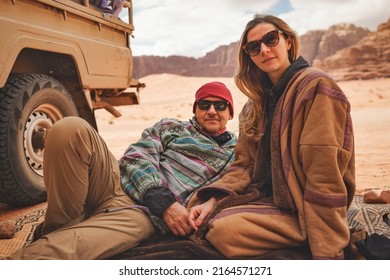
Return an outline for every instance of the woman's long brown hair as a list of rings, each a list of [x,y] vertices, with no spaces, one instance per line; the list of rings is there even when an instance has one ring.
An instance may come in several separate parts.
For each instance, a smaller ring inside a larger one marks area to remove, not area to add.
[[[288,52],[288,56],[291,63],[293,61],[297,58],[299,50],[299,41],[297,33],[285,22],[281,19],[275,16],[266,14],[256,14],[252,20],[248,22],[241,38],[238,49],[238,71],[234,78],[237,86],[249,99],[246,108],[247,111],[246,118],[240,120],[240,133],[244,133],[248,138],[252,138],[254,140],[259,140],[263,132],[258,130],[259,122],[258,124],[259,117],[263,110],[264,98],[261,86],[261,80],[264,72],[257,67],[249,56],[244,52],[243,48],[247,42],[247,35],[250,30],[259,24],[268,23],[273,25],[280,31],[286,39],[291,38],[292,45]]]

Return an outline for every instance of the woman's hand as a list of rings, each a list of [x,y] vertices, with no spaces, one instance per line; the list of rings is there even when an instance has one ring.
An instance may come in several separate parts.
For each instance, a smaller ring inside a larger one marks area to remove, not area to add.
[[[188,222],[190,225],[194,230],[198,230],[198,227],[202,224],[204,220],[210,213],[213,209],[217,201],[216,198],[212,197],[206,202],[202,204],[195,206],[191,208],[189,213]]]

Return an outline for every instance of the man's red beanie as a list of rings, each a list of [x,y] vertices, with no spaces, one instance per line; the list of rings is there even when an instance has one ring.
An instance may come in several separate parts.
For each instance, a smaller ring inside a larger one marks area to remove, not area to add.
[[[197,91],[195,95],[195,101],[193,105],[193,113],[195,113],[196,106],[196,102],[200,100],[204,99],[208,97],[217,97],[225,100],[229,102],[229,107],[230,113],[233,118],[234,114],[234,108],[233,99],[230,91],[229,90],[223,83],[219,82],[209,82],[200,87]]]

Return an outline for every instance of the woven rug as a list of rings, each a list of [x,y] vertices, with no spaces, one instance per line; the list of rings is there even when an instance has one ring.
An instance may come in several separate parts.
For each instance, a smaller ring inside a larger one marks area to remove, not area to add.
[[[376,233],[390,238],[390,226],[384,220],[384,215],[390,215],[390,204],[367,204],[363,202],[363,196],[355,196],[348,213],[348,222],[351,229],[360,230],[365,230],[370,235]],[[18,216],[14,218],[17,232],[12,239],[0,239],[0,259],[11,254],[22,247],[27,245],[32,242],[33,233],[36,227],[44,220],[44,216],[46,212],[46,205],[43,206]],[[157,258],[162,257],[166,259],[174,258],[178,258],[177,252],[169,256],[162,256],[157,245],[166,246],[170,242],[153,244],[153,240],[149,240],[144,244],[115,257],[113,259],[127,259],[131,258],[146,259],[157,259],[152,255],[157,253]],[[188,258],[192,254],[186,255],[190,251],[187,247],[194,246],[187,241],[182,241],[185,243],[175,243],[179,246],[185,244],[181,249],[187,252],[183,254],[183,258]],[[210,255],[206,254],[206,258],[213,259],[217,259],[220,257],[216,251]],[[192,258],[196,259],[201,257],[199,255],[193,254]],[[200,248],[195,248],[200,252]],[[169,252],[164,253],[169,255]],[[205,257],[202,250],[203,257]]]
[[[0,259],[11,254],[21,248],[31,243],[33,237],[33,233],[35,229],[44,219],[46,211],[46,206],[43,206],[13,218],[15,222],[16,230],[15,236],[11,239],[0,239]]]
[[[223,259],[225,258],[215,250],[211,245],[206,242],[202,244],[196,244],[188,240],[172,237],[161,237],[157,236],[142,243],[138,246],[114,257],[114,259],[134,259],[138,260],[157,259]],[[352,242],[368,235],[376,233],[380,235],[384,235],[390,238],[390,226],[384,221],[384,216],[390,213],[390,204],[366,204],[363,200],[363,196],[355,196],[348,212],[348,220],[349,226],[354,232],[358,232],[358,239],[353,238]],[[257,259],[275,260],[290,259],[298,259],[302,260],[311,258],[310,253],[305,246],[301,248],[293,248],[282,250],[277,250],[266,255],[258,257]],[[346,251],[346,259],[360,259],[360,255],[352,251]]]
[[[349,209],[348,214],[348,221],[350,228],[353,228],[357,230],[365,230],[369,236],[375,233],[379,235],[383,235],[390,239],[390,226],[385,221],[385,216],[390,214],[390,204],[368,204],[363,202],[363,196],[355,196],[353,201]]]

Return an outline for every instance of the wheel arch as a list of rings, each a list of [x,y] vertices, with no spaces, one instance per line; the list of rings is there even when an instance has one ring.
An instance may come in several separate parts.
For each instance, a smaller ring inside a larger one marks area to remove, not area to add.
[[[80,68],[84,68],[77,63],[77,61],[73,55],[38,49],[28,48],[24,48],[19,53],[16,58],[9,75],[16,75],[34,73],[47,75],[54,78],[64,85],[72,97],[81,117],[88,121],[91,125],[97,129],[97,125],[94,116],[93,109],[88,101],[89,96],[86,95],[90,93],[83,90],[84,86],[83,85],[81,73],[85,72],[84,70],[80,70]]]

